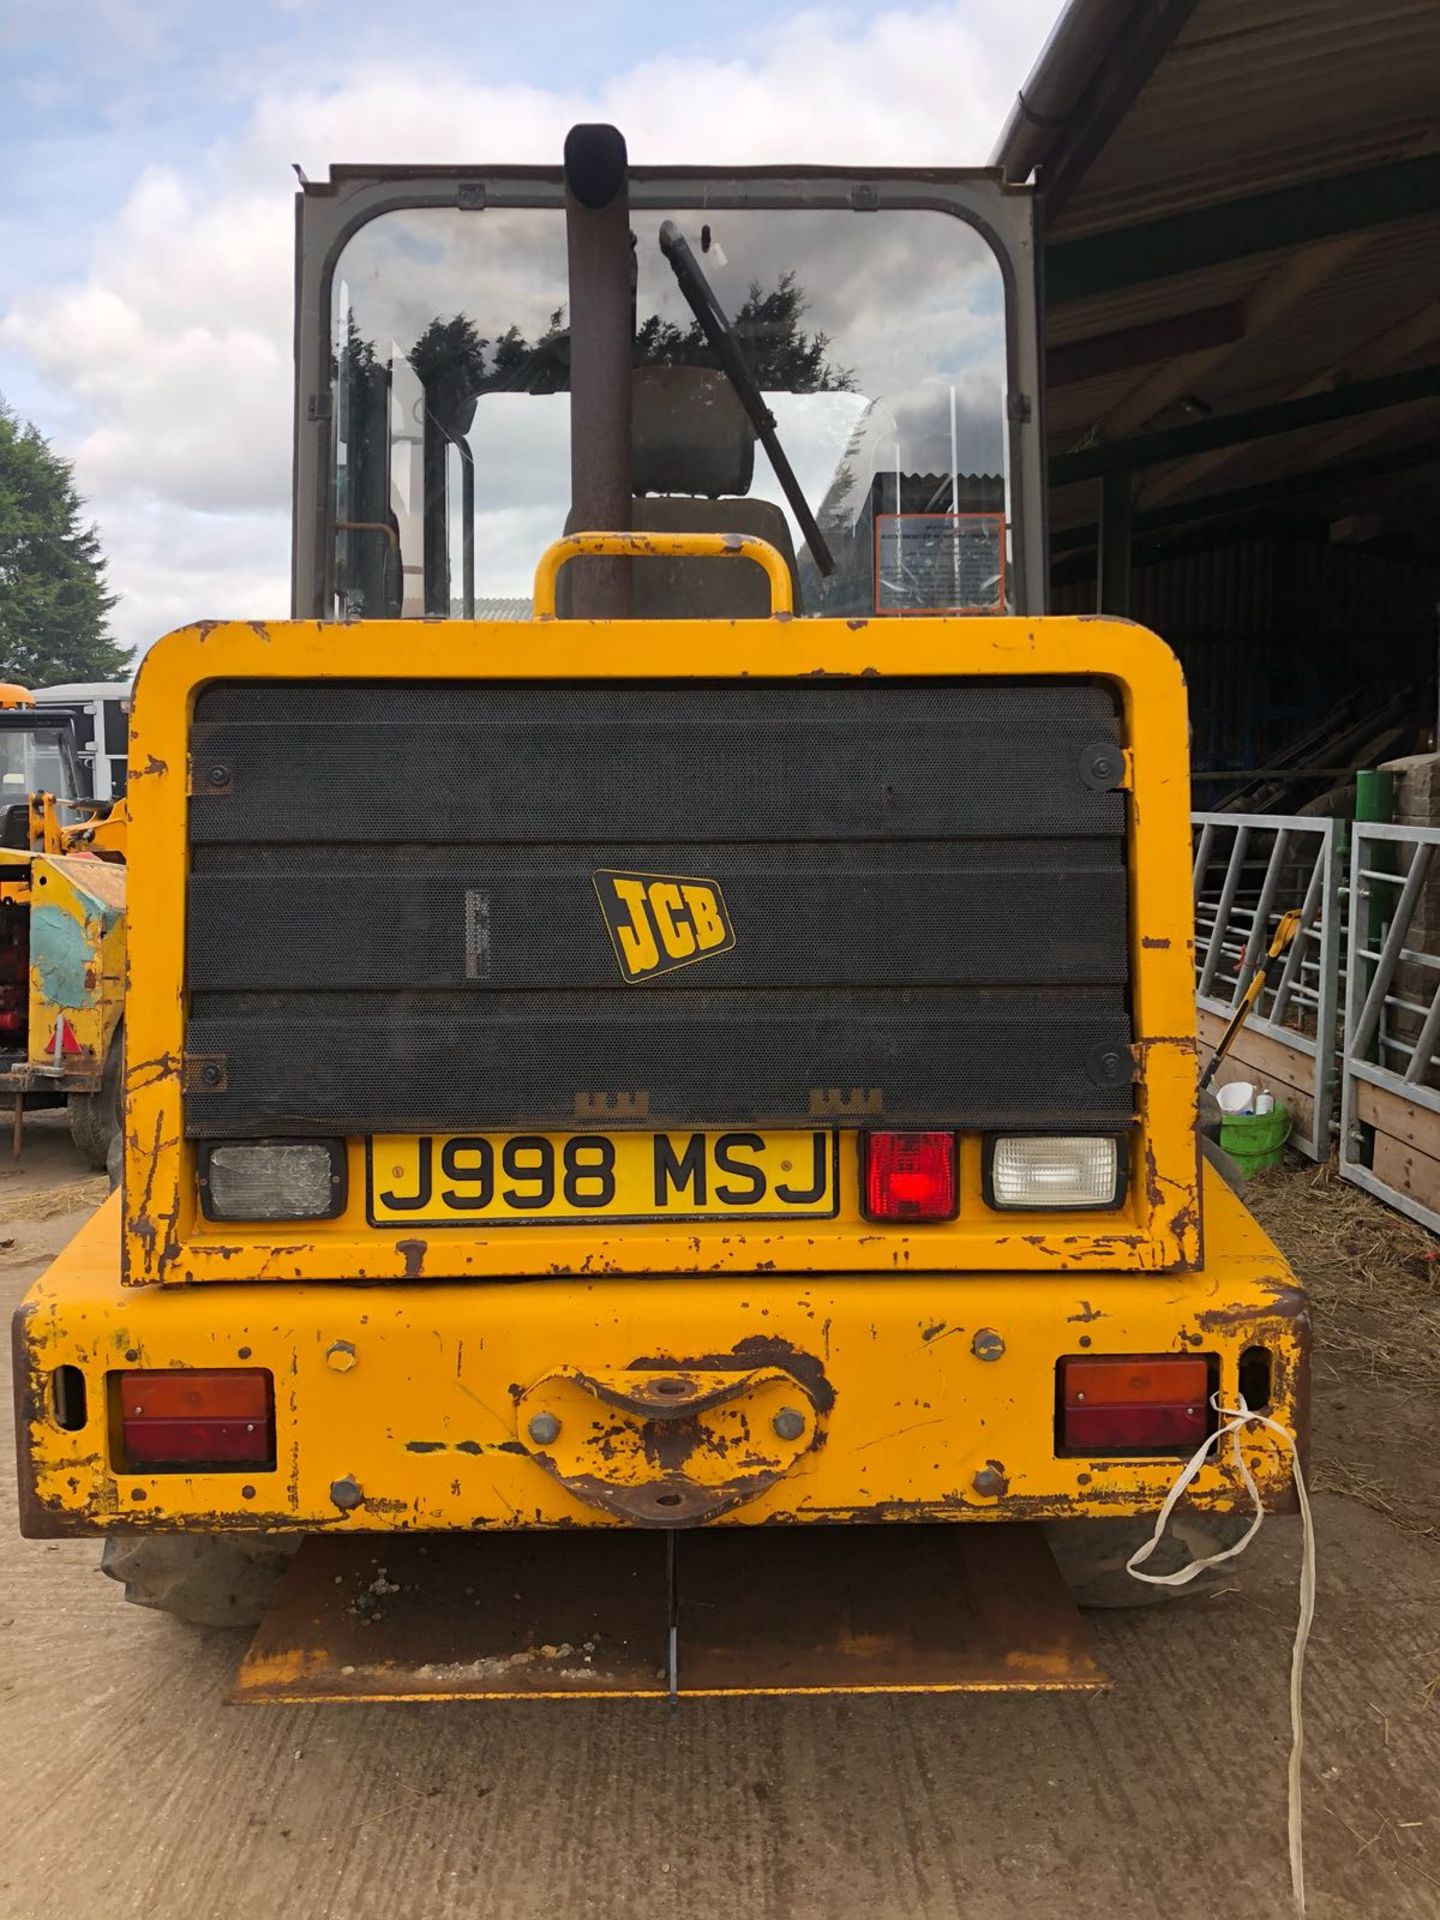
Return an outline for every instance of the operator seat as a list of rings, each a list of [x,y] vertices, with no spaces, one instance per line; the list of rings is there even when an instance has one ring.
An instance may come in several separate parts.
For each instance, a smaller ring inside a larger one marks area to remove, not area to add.
[[[693,366],[647,366],[634,370],[632,392],[632,529],[638,532],[732,533],[758,536],[779,550],[789,568],[797,613],[802,607],[795,551],[787,517],[779,504],[746,497],[753,478],[755,432],[726,376],[717,370]],[[645,558],[632,565],[633,612],[636,618],[765,618],[770,612],[770,587],[764,572],[744,559]],[[566,581],[583,559],[562,570],[557,598],[562,615],[569,611]],[[573,511],[566,521],[566,533],[576,530]]]

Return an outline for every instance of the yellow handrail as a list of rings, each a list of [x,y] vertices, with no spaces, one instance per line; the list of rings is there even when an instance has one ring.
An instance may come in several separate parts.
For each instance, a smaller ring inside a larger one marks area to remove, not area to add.
[[[555,541],[543,552],[536,569],[533,600],[535,620],[556,618],[556,583],[560,568],[576,557],[607,556],[637,558],[746,558],[763,569],[770,583],[771,617],[793,615],[793,591],[789,566],[780,552],[767,541],[751,535],[724,533],[607,532],[580,532]]]

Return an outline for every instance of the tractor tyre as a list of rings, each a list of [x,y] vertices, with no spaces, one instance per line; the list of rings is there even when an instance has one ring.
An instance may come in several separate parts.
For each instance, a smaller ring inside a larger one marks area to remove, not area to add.
[[[123,1583],[127,1602],[167,1613],[190,1624],[223,1627],[254,1625],[262,1618],[300,1543],[300,1536],[216,1534],[208,1535],[110,1536],[102,1546],[101,1571]]]
[[[106,1171],[112,1141],[120,1134],[123,1048],[122,1027],[118,1025],[108,1048],[99,1092],[92,1094],[72,1093],[68,1099],[69,1124],[73,1142],[90,1167],[97,1171]]]
[[[1205,1571],[1181,1586],[1155,1586],[1128,1573],[1126,1563],[1153,1533],[1155,1515],[1124,1519],[1080,1520],[1045,1523],[1046,1539],[1072,1597],[1082,1608],[1106,1610],[1143,1607],[1207,1591],[1228,1571],[1228,1565]],[[1251,1523],[1252,1514],[1175,1514],[1160,1546],[1143,1564],[1144,1573],[1168,1573],[1234,1545]]]

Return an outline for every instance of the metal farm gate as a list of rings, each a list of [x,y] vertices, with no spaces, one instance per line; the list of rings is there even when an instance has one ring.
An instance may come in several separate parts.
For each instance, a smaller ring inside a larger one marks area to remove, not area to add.
[[[1329,819],[1204,812],[1195,814],[1194,879],[1197,991],[1203,1053],[1232,1014],[1263,958],[1280,917],[1289,910],[1301,911],[1301,930],[1287,952],[1277,984],[1264,990],[1231,1057],[1283,1088],[1295,1119],[1290,1143],[1313,1159],[1328,1159],[1337,1078],[1335,1062],[1341,943],[1337,823]]]
[[[1340,1066],[1342,1095],[1338,1161],[1341,1174],[1432,1230],[1440,1230],[1440,1059],[1440,885],[1426,884],[1440,877],[1440,829],[1355,822],[1352,827],[1346,1009]]]
[[[1265,1081],[1279,1090],[1294,1114],[1291,1145],[1320,1162],[1335,1149],[1339,1174],[1430,1228],[1440,1232],[1440,857],[1440,829],[1343,821],[1307,816],[1200,812],[1193,815],[1197,1005],[1202,1055],[1209,1050],[1253,977],[1283,913],[1298,909],[1303,921],[1274,987],[1265,988],[1231,1055],[1231,1076]]]

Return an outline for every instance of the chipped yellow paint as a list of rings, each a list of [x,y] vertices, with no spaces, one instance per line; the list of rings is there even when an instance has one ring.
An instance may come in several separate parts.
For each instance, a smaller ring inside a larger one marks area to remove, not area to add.
[[[36,854],[30,860],[29,904],[31,910],[28,1057],[32,1066],[60,1065],[67,1075],[90,1074],[98,1089],[110,1040],[121,1018],[125,983],[125,938],[126,872],[123,866],[86,857]],[[57,1023],[65,1019],[80,1051],[56,1057],[54,1046]]]
[[[1274,1357],[1273,1417],[1303,1431],[1308,1322],[1303,1298],[1282,1258],[1223,1184],[1206,1176],[1206,1269],[1162,1282],[1146,1274],[905,1274],[751,1275],[740,1281],[551,1278],[527,1284],[418,1282],[388,1289],[328,1283],[128,1289],[118,1283],[119,1200],[108,1202],[30,1292],[17,1320],[22,1504],[32,1533],[128,1528],[342,1527],[351,1530],[617,1525],[615,1515],[564,1485],[528,1431],[535,1411],[559,1412],[564,1465],[635,1478],[634,1432],[618,1435],[620,1463],[605,1460],[606,1415],[594,1385],[625,1394],[667,1378],[748,1380],[754,1453],[775,1468],[710,1524],[928,1519],[988,1521],[1154,1512],[1178,1471],[1175,1459],[1094,1459],[1055,1452],[1055,1362],[1069,1353],[1184,1353],[1213,1356],[1221,1395],[1233,1404],[1241,1353],[1258,1343]],[[127,1367],[267,1367],[276,1381],[277,1449],[273,1471],[133,1473],[119,1459],[110,1411],[114,1381]],[[49,1387],[52,1369],[76,1366],[86,1379],[86,1423],[76,1432],[58,1426]],[[1263,1434],[1245,1447],[1269,1507],[1290,1494],[1289,1458]],[[1198,1474],[1192,1504],[1206,1510],[1246,1504],[1229,1459]],[[804,1414],[805,1432],[783,1444],[772,1428],[781,1404]],[[345,1477],[358,1483],[364,1504],[342,1512],[330,1492]],[[1000,1358],[982,1360],[971,1345],[981,1326],[1000,1335]],[[974,1477],[998,1462],[1005,1492],[980,1495]],[[355,1366],[337,1373],[327,1359],[337,1341],[354,1347]]]

